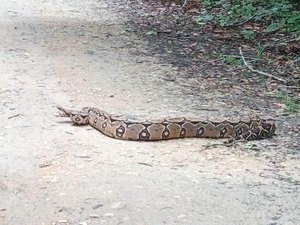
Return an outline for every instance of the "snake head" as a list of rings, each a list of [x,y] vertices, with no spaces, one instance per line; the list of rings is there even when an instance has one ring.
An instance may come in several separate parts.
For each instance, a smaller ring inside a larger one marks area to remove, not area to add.
[[[57,108],[59,111],[59,115],[58,113],[57,117],[69,117],[72,121],[74,124],[79,125],[85,125],[89,124],[89,114],[86,112],[79,111],[73,110],[69,110],[59,106]]]
[[[263,121],[262,126],[265,130],[266,130],[272,135],[274,134],[276,129],[276,125],[274,120],[268,119],[270,120],[267,120]]]
[[[275,134],[276,129],[276,125],[274,120],[269,119],[267,120],[261,120],[261,125],[259,129],[257,130],[259,130],[258,135],[262,137],[260,138],[266,138],[271,136]]]

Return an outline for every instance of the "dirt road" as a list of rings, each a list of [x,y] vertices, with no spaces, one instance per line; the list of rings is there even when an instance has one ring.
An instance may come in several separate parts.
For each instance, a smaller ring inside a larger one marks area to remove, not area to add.
[[[219,117],[224,111],[229,114],[216,91],[214,96],[206,95],[205,84],[203,93],[195,93],[169,78],[178,75],[176,68],[161,63],[156,57],[145,56],[145,43],[127,30],[123,23],[112,10],[111,2],[92,0],[87,1],[69,0],[37,1],[37,0],[1,1],[0,12],[0,105],[0,208],[0,224],[8,225],[107,224],[155,225],[164,224],[256,224],[283,225],[300,224],[299,164],[297,160],[273,147],[275,140],[269,140],[227,147],[222,144],[222,140],[195,139],[148,143],[127,142],[111,139],[88,127],[76,127],[55,116],[57,105],[79,109],[85,106],[98,106],[112,113],[143,118],[161,118],[166,116]],[[247,150],[256,145],[261,151]],[[211,108],[221,110],[207,111]]]

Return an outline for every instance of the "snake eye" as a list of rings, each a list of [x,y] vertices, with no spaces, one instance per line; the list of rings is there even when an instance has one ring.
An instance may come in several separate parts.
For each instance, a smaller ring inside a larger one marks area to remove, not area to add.
[[[269,123],[265,123],[264,125],[263,123],[263,128],[267,130],[271,129],[271,124]]]
[[[76,124],[78,125],[82,124],[83,118],[81,115],[76,114],[72,114],[71,116],[71,120]]]
[[[74,120],[76,121],[74,122],[80,122],[81,118],[80,120],[79,116],[75,116]]]
[[[88,114],[80,113],[73,113],[70,117],[74,124],[79,125],[85,125],[89,123],[89,118]]]

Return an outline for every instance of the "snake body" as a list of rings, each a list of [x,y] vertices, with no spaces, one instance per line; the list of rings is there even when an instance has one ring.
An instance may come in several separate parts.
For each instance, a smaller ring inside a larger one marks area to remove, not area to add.
[[[122,119],[115,117],[104,111],[96,108],[86,107],[79,111],[64,109],[66,108],[58,107],[61,117],[69,117],[74,124],[79,125],[90,125],[102,133],[110,137],[123,140],[146,141],[166,140],[180,138],[188,138],[192,137],[201,138],[229,138],[239,140],[255,140],[268,138],[274,134],[276,129],[275,122],[274,120],[266,120],[257,118],[246,121],[231,122],[226,120],[221,122],[207,121],[203,121],[185,118],[186,117],[166,119],[155,121],[143,121],[145,122]]]

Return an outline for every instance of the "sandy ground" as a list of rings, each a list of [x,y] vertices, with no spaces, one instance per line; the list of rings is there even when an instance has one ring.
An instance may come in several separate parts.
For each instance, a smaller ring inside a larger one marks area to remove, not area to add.
[[[23,0],[1,1],[0,6],[0,105],[0,184],[0,225],[36,225],[79,224],[83,225],[116,224],[149,225],[170,224],[256,224],[283,225],[300,224],[299,163],[298,158],[272,147],[278,144],[272,139],[227,147],[222,144],[222,140],[192,139],[145,143],[120,141],[109,138],[88,127],[76,127],[55,116],[57,105],[79,109],[85,106],[98,106],[112,113],[141,118],[161,118],[167,116],[217,117],[222,114],[222,110],[216,112],[207,110],[223,107],[216,97],[190,91],[186,87],[170,81],[170,77],[177,75],[176,68],[160,62],[157,58],[143,55],[145,43],[127,30],[123,20],[118,19],[111,4],[104,1],[53,0],[49,1]],[[258,146],[259,150],[254,151],[252,146]]]

